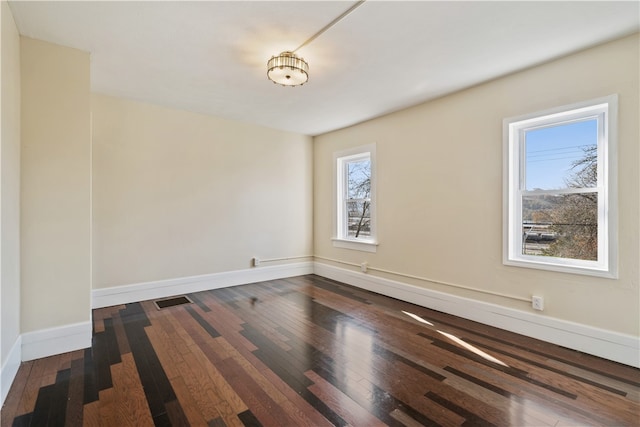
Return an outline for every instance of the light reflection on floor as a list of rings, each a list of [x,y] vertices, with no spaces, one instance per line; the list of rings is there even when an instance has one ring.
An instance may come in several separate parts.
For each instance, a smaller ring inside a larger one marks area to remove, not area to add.
[[[419,322],[432,326],[434,326],[432,323],[427,321],[421,317],[409,312],[403,311],[401,312],[409,316]]]
[[[347,396],[362,394],[364,388],[367,390],[367,394],[371,392],[367,386],[368,381],[364,380],[373,376],[374,337],[370,331],[365,331],[360,326],[352,324],[350,320],[337,321],[335,328],[335,333],[339,338],[338,342],[344,343],[340,351],[342,355],[344,362],[335,364],[336,376],[342,380],[345,386],[344,391]]]
[[[505,367],[509,367],[507,364],[485,352],[472,345],[457,337],[449,333],[441,331],[436,329],[436,331],[447,338],[452,341],[456,344],[467,350],[472,352],[490,362],[498,364]],[[431,326],[434,326],[434,324],[413,313],[403,311],[401,312],[405,314],[421,323]]]
[[[443,335],[462,347],[491,362],[496,363],[500,365],[505,367],[509,367],[507,364],[470,344],[467,343],[461,339],[451,334],[438,330],[437,332]]]

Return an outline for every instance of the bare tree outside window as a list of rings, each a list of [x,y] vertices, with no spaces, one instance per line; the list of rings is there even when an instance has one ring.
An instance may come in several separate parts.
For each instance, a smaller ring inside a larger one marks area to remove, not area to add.
[[[542,254],[557,257],[588,260],[598,260],[598,206],[597,193],[585,193],[569,194],[558,196],[557,204],[549,213],[552,231],[558,236]],[[597,186],[597,145],[583,147],[584,156],[580,159],[573,162],[573,174],[566,182],[568,188],[591,188]]]
[[[347,190],[348,192],[346,201],[347,207],[348,229],[348,236],[354,238],[365,237],[369,237],[371,233],[371,226],[370,210],[371,200],[371,164],[370,160],[361,160],[347,163]]]

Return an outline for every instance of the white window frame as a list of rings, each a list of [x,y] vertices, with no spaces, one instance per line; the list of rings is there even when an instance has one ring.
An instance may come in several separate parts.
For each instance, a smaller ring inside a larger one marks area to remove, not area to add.
[[[606,97],[516,117],[503,119],[504,164],[504,225],[503,264],[508,265],[611,278],[617,278],[617,176],[616,172],[617,156],[617,94]],[[526,190],[524,179],[525,158],[524,141],[526,131],[539,128],[579,121],[598,119],[597,177],[597,186],[588,190],[598,194],[598,260],[594,261],[522,254],[522,200],[524,195],[547,194],[562,194],[572,192],[565,190]]]
[[[336,247],[369,252],[376,252],[377,248],[376,205],[376,156],[375,143],[357,147],[346,150],[335,152],[333,156],[334,172],[334,187],[333,226],[334,234],[332,238],[333,246]],[[370,159],[371,169],[370,220],[370,236],[366,238],[360,238],[356,239],[348,236],[347,223],[347,215],[345,202],[347,178],[347,171],[346,167],[349,162],[366,159]]]

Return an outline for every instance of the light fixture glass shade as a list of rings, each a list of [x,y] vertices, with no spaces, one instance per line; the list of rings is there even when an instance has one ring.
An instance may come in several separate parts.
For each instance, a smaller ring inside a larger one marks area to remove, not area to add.
[[[308,72],[309,68],[307,62],[302,58],[289,51],[285,51],[276,56],[272,56],[267,63],[267,75],[269,79],[278,84],[285,86],[295,86],[305,84],[308,80]]]

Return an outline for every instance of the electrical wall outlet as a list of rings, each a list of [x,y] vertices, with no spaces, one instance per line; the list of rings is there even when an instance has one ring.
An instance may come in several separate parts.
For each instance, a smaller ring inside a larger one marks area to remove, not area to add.
[[[260,258],[256,257],[253,257],[252,262],[254,267],[256,267],[260,265]]]
[[[543,311],[544,309],[544,298],[541,296],[532,296],[532,307],[534,310]]]
[[[364,273],[366,273],[368,268],[368,263],[366,262],[362,262],[361,265],[361,271]]]

